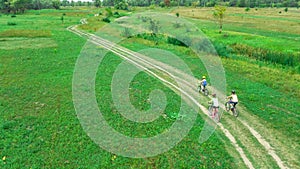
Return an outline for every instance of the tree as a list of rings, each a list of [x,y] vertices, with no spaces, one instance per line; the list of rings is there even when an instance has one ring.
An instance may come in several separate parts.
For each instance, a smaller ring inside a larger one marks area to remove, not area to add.
[[[128,4],[129,3],[125,2],[125,0],[114,0],[114,5],[115,9],[128,10]]]
[[[222,6],[220,6],[217,5],[216,4],[215,9],[213,14],[215,18],[216,18],[219,25],[219,33],[222,33],[223,22],[224,14],[225,16],[226,7]]]
[[[164,0],[164,2],[165,6],[169,7],[170,5],[170,0]]]
[[[63,7],[68,6],[69,2],[68,0],[62,0],[62,6],[65,6]]]
[[[94,0],[94,3],[95,7],[101,7],[101,0]]]
[[[60,0],[53,0],[52,3],[53,7],[56,9],[60,9]]]

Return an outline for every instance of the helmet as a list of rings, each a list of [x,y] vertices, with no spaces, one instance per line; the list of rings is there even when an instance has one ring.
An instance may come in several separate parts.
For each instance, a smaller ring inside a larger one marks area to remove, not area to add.
[[[217,97],[216,96],[215,92],[214,94],[212,94],[213,97]]]
[[[202,76],[202,79],[205,79],[206,77],[207,76]]]
[[[235,90],[232,90],[231,93],[234,94],[236,93]]]

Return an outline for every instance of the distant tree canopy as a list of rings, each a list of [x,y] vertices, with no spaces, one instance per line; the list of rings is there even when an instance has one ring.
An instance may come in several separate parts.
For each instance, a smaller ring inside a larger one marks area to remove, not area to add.
[[[62,6],[90,6],[92,5],[97,7],[104,6],[111,6],[117,9],[129,10],[130,6],[140,6],[142,7],[147,6],[154,5],[162,7],[179,6],[207,7],[212,7],[220,3],[225,6],[238,7],[246,7],[250,8],[259,7],[299,7],[300,0],[239,0],[101,0],[93,0],[92,2],[88,2],[79,0],[80,1],[66,0],[0,0],[0,11],[7,13],[23,13],[27,9],[35,9],[35,10],[47,8],[53,8],[58,9]]]

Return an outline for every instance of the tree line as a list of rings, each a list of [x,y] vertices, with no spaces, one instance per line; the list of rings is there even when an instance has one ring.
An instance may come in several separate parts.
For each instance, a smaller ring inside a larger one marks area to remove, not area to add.
[[[8,13],[24,13],[25,10],[29,9],[33,9],[37,10],[41,9],[50,8],[58,9],[62,6],[94,6],[98,7],[105,6],[112,6],[118,9],[128,10],[131,8],[129,7],[138,6],[142,7],[155,6],[165,7],[180,6],[206,7],[212,7],[217,4],[221,4],[225,6],[238,7],[247,7],[251,8],[258,7],[299,7],[300,0],[221,0],[223,1],[217,0],[101,0],[93,0],[92,2],[80,1],[57,0],[0,0],[0,8],[1,12]]]

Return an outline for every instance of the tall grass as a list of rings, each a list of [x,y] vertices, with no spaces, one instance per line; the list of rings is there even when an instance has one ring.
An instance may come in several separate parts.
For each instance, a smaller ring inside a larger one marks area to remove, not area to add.
[[[300,63],[300,54],[294,53],[284,52],[276,51],[260,48],[255,48],[248,45],[237,43],[234,44],[230,46],[232,47],[234,52],[238,54],[243,55],[256,59],[276,64],[280,64],[294,67],[299,65]]]
[[[0,37],[28,37],[32,38],[33,37],[50,37],[51,35],[51,31],[47,30],[8,30],[0,32]]]

